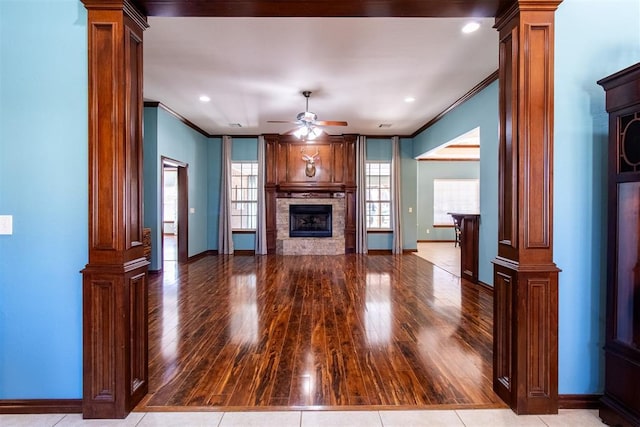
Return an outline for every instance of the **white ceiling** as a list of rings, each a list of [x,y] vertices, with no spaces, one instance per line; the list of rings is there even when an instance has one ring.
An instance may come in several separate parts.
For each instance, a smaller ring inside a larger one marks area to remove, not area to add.
[[[212,135],[255,135],[263,133],[283,133],[293,129],[291,124],[269,124],[267,120],[292,120],[306,108],[302,90],[312,90],[308,109],[318,114],[318,120],[345,120],[350,126],[326,128],[329,134],[355,133],[369,135],[410,135],[474,87],[498,68],[498,33],[492,28],[493,18],[475,19],[482,25],[474,34],[462,34],[461,27],[470,20],[466,18],[174,18],[150,17],[144,44],[144,100],[160,102]],[[203,104],[198,99],[204,93],[212,99]],[[412,104],[403,101],[408,95],[416,98]],[[391,128],[378,128],[380,123],[391,124]],[[231,127],[238,122],[242,128]]]

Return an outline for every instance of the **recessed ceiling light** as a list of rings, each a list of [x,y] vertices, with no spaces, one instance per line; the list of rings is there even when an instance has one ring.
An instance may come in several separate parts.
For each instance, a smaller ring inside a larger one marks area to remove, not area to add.
[[[480,24],[477,22],[469,22],[462,28],[462,32],[466,34],[472,33],[476,31],[480,28]]]
[[[201,95],[199,98],[199,99],[201,102],[205,102],[205,103],[210,101],[210,97],[206,95]]]
[[[415,101],[415,98],[411,96],[406,96],[408,97],[405,97],[404,101],[408,103],[411,103]]]

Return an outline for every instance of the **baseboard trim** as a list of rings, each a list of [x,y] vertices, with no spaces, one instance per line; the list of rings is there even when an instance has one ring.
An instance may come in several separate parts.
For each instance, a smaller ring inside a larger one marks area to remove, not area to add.
[[[453,243],[456,241],[454,240],[417,240],[418,243]]]
[[[237,256],[254,256],[255,254],[255,250],[234,250],[234,255]]]
[[[82,399],[23,399],[21,400],[0,400],[0,414],[32,414],[55,413],[82,413]]]
[[[478,281],[477,284],[484,289],[489,292],[492,293],[494,292],[494,287],[481,281]]]
[[[416,253],[418,252],[417,248],[415,249],[403,249],[403,254],[407,254]]]
[[[205,257],[214,255],[218,255],[218,251],[216,250],[207,250],[197,254],[189,257],[187,262],[190,263],[194,262]]]
[[[558,396],[558,405],[559,409],[600,409],[600,400],[603,395],[597,394],[562,394]]]
[[[392,253],[393,252],[389,249],[368,249],[367,251],[367,255],[391,255]]]

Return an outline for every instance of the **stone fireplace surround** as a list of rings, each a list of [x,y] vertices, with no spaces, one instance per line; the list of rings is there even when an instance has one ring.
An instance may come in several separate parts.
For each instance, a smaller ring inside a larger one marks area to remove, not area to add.
[[[345,224],[345,199],[343,193],[334,193],[334,197],[302,198],[276,198],[276,205],[277,209],[276,216],[276,228],[277,232],[276,243],[276,254],[281,255],[341,255],[345,253],[345,238],[344,234]],[[328,205],[332,205],[332,237],[289,237],[289,205],[309,205],[311,204]]]

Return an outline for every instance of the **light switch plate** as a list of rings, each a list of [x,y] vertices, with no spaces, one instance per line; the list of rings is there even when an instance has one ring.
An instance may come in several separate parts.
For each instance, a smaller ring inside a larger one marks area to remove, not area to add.
[[[195,213],[195,207],[194,209],[193,207],[189,209],[190,213],[193,214]]]
[[[13,233],[13,216],[11,215],[0,215],[0,235],[12,235]]]

